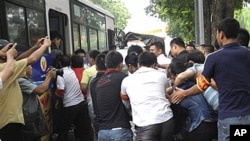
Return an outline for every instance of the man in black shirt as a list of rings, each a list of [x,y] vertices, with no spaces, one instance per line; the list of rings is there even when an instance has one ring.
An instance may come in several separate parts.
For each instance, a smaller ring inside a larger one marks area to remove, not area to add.
[[[126,74],[125,74],[121,72],[123,67],[123,58],[121,54],[119,52],[115,51],[111,51],[106,55],[105,60],[105,62],[107,69],[96,84],[96,102],[97,106],[96,107],[99,113],[99,125],[98,140],[102,141],[103,140],[116,140],[131,141],[133,140],[130,122],[130,117],[124,106],[120,97],[121,85],[122,80],[126,77]]]

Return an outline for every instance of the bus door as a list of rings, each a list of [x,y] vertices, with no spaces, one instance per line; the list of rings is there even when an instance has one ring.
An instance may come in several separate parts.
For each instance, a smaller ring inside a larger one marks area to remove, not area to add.
[[[67,15],[57,11],[50,9],[49,12],[49,29],[50,33],[55,32],[59,33],[61,35],[62,39],[60,46],[60,49],[64,52],[62,53],[67,54],[68,51],[66,47],[69,43],[69,39],[70,39],[68,35],[69,35],[68,31],[66,27],[68,26],[68,19]]]

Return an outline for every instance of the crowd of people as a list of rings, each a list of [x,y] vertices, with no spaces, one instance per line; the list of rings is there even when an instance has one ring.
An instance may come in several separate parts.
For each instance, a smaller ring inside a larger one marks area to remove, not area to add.
[[[37,115],[41,117],[41,109],[38,97],[52,85],[51,92],[51,99],[53,124],[52,141],[152,141],[230,141],[230,125],[250,125],[250,81],[248,81],[250,73],[250,52],[248,48],[249,38],[249,31],[241,29],[238,21],[232,18],[226,18],[217,26],[216,44],[203,44],[199,45],[185,44],[184,40],[180,37],[173,38],[170,43],[170,53],[166,55],[164,45],[159,42],[154,42],[149,46],[149,50],[144,50],[141,46],[131,45],[125,58],[115,49],[103,51],[92,50],[87,53],[82,49],[76,50],[72,56],[64,55],[60,48],[61,36],[54,36],[51,40],[47,37],[39,39],[33,47],[18,56],[15,48],[16,44],[0,39],[0,113],[0,141],[40,141],[42,136],[49,132],[45,127],[40,133],[35,132],[34,124],[38,124]],[[45,80],[39,85],[35,85],[30,78],[32,71],[31,65],[37,61],[50,46],[52,47],[52,68],[47,72]],[[127,73],[123,73],[123,59],[127,67]],[[83,66],[87,55],[89,66]],[[60,69],[63,74],[57,74]]]

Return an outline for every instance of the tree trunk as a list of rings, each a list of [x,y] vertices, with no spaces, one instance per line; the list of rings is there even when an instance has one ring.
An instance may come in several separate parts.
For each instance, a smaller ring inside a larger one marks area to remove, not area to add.
[[[211,0],[204,0],[203,3],[204,1],[203,5],[204,19],[204,40],[205,44],[210,44],[211,42],[211,12],[212,14],[211,7],[212,3]]]
[[[215,42],[216,36],[217,25],[219,24],[221,20],[227,17],[233,17],[234,15],[234,4],[235,0],[212,0],[212,13],[211,30],[212,28],[211,37],[211,44],[213,44]]]

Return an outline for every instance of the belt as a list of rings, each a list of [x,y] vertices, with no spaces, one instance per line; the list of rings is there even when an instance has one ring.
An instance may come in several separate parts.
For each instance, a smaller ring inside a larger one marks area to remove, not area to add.
[[[112,130],[118,130],[122,129],[122,127],[119,127],[115,128],[110,129]]]

